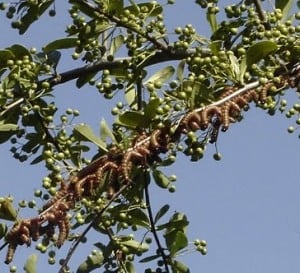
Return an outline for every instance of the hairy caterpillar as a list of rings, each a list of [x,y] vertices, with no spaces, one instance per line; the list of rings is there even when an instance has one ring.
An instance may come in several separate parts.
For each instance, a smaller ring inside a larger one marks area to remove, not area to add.
[[[125,153],[121,163],[121,173],[123,174],[124,184],[130,183],[131,182],[130,177],[130,172],[132,168],[133,162],[138,163],[138,162],[143,164],[141,165],[145,165],[147,161],[147,157],[150,153],[149,150],[146,149],[142,147],[139,147],[136,152],[136,150],[129,151]]]
[[[58,248],[60,248],[63,244],[64,242],[67,238],[69,234],[69,231],[70,227],[69,222],[67,218],[63,218],[65,219],[59,220],[57,224],[59,231],[58,237],[55,243]]]
[[[182,125],[183,123],[184,125],[188,131],[191,130],[191,131],[195,131],[199,129],[200,129],[201,125],[201,117],[199,113],[195,111],[191,111],[182,121]]]
[[[14,242],[13,243],[9,243],[6,255],[5,262],[7,264],[11,263],[11,262],[13,259],[16,249],[18,244]]]
[[[200,127],[201,130],[205,130],[212,121],[213,116],[214,117],[218,118],[221,117],[222,113],[218,106],[211,106],[202,110],[200,113],[201,118]]]

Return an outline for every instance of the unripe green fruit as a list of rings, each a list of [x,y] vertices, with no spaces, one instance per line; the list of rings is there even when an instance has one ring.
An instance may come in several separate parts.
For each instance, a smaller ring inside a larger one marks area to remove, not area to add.
[[[120,112],[118,107],[114,107],[113,109],[112,107],[111,114],[114,115],[118,115],[119,113]]]
[[[28,205],[27,204],[26,200],[21,200],[22,201],[19,201],[18,205],[20,206],[18,207],[24,208]]]
[[[50,83],[46,81],[44,81],[41,83],[41,87],[45,89],[48,89],[50,87]]]
[[[7,4],[3,2],[1,2],[0,5],[0,10],[5,10],[7,6]]]
[[[218,152],[213,155],[214,160],[219,161],[220,161],[222,157],[221,153]]]
[[[80,56],[80,54],[75,52],[72,54],[72,56],[73,60],[77,60]]]
[[[80,115],[80,114],[79,110],[75,109],[73,110],[73,114],[75,117]]]
[[[176,190],[176,186],[175,185],[171,185],[168,187],[168,191],[171,193],[174,193]]]
[[[177,180],[177,176],[175,175],[171,175],[170,177],[169,175],[169,179],[171,182],[175,182]]]
[[[147,244],[151,244],[152,242],[152,238],[151,237],[147,237],[145,240],[145,241]]]
[[[35,190],[34,195],[36,197],[41,197],[42,195],[42,191],[40,190]]]
[[[56,11],[54,9],[50,9],[52,10],[49,10],[49,16],[54,17],[56,15]]]
[[[292,133],[296,130],[295,129],[293,126],[289,126],[287,130],[288,130],[288,133]]]
[[[56,253],[54,250],[50,250],[48,253],[48,256],[51,257],[55,257]]]
[[[37,205],[36,204],[35,200],[32,200],[28,202],[28,206],[29,208],[33,208]]]
[[[48,259],[48,263],[51,265],[55,264],[55,262],[56,262],[54,257],[49,257]]]
[[[10,273],[14,273],[17,272],[17,267],[13,265],[12,267],[11,265],[9,269]]]

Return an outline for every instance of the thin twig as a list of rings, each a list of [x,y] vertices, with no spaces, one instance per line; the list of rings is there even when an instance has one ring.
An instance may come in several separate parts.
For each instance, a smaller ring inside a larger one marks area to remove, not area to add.
[[[19,98],[19,99],[13,102],[6,106],[5,105],[5,109],[4,110],[0,112],[0,117],[2,116],[16,106],[20,104],[24,101],[24,98]]]
[[[149,188],[148,190],[149,185],[147,184],[145,187],[145,196],[147,207],[151,228],[151,232],[152,232],[160,254],[162,258],[165,268],[165,272],[167,273],[171,272],[169,271],[168,262],[168,258],[166,254],[165,254],[162,246],[161,245],[158,235],[156,231],[155,222],[154,222],[152,210],[150,201]]]
[[[262,22],[266,22],[266,17],[264,11],[262,7],[261,1],[259,0],[253,0],[253,2],[256,8],[256,10],[260,19]]]

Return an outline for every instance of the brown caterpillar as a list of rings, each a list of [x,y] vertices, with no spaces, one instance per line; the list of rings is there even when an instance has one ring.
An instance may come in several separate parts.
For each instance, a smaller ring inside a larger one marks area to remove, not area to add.
[[[222,114],[222,113],[219,107],[215,106],[210,106],[201,111],[201,126],[200,126],[202,130],[205,130],[212,121],[212,119],[213,117],[218,118],[220,118]]]
[[[182,123],[185,129],[185,134],[188,131],[197,131],[201,126],[201,119],[200,114],[195,111],[191,111],[193,112],[188,113],[184,119],[183,118]]]
[[[135,163],[143,163],[141,164],[145,165],[145,156],[147,156],[145,153],[146,149],[140,149],[139,152],[134,150],[130,151],[129,151],[125,153],[121,163],[121,172],[123,176],[123,183],[126,184],[130,183],[131,182],[130,177],[130,173],[133,165],[133,161]],[[150,153],[147,149],[147,154]],[[141,152],[142,150],[142,154]]]
[[[9,243],[6,255],[5,262],[7,264],[11,263],[11,262],[13,259],[16,249],[18,244],[14,242],[13,243]]]
[[[62,220],[58,221],[57,225],[59,230],[59,232],[58,237],[55,243],[58,248],[60,248],[63,244],[64,242],[68,237],[70,227],[69,222],[67,218],[63,218]]]

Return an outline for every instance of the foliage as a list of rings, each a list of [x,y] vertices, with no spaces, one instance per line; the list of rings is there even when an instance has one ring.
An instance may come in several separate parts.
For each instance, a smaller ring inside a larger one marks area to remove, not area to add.
[[[7,248],[6,264],[10,264],[18,247],[24,244],[29,246],[36,240],[36,249],[43,253],[48,252],[48,264],[55,264],[57,259],[55,251],[68,241],[74,242],[64,259],[60,260],[60,272],[89,272],[97,268],[105,267],[105,272],[135,272],[134,261],[149,265],[144,272],[189,272],[189,268],[177,258],[189,248],[206,255],[207,251],[206,240],[195,239],[192,248],[187,237],[188,219],[183,212],[169,213],[170,205],[165,205],[155,213],[152,209],[148,186],[153,181],[161,188],[174,193],[176,177],[166,175],[163,168],[174,163],[179,152],[187,155],[192,162],[203,158],[206,145],[217,142],[219,130],[226,132],[232,123],[242,120],[243,111],[248,109],[251,102],[271,115],[284,111],[288,117],[300,114],[300,103],[295,103],[292,109],[286,110],[286,101],[281,98],[287,88],[298,90],[300,77],[299,54],[300,13],[289,14],[293,1],[275,1],[275,8],[259,1],[243,1],[221,8],[216,0],[195,0],[195,8],[206,12],[206,18],[211,30],[211,37],[205,38],[196,32],[196,28],[190,24],[179,26],[173,30],[167,29],[163,11],[174,3],[170,0],[165,4],[154,1],[149,2],[96,0],[69,0],[69,15],[72,21],[66,28],[66,36],[46,44],[41,51],[15,44],[0,51],[0,143],[11,143],[12,156],[21,162],[33,157],[30,164],[43,164],[50,173],[42,180],[41,189],[35,192],[36,198],[41,198],[44,204],[37,215],[27,219],[20,219],[10,197],[2,197],[0,201],[0,237],[4,243],[2,249]],[[54,91],[56,87],[75,79],[77,88],[91,85],[103,100],[122,98],[110,112],[116,118],[111,127],[102,119],[99,136],[89,124],[75,124],[79,111],[68,108],[59,117]],[[0,8],[5,11],[13,27],[23,34],[47,11],[51,17],[56,15],[55,0],[26,0],[17,2],[1,3]],[[91,229],[108,238],[107,243],[95,242],[95,248],[78,268],[70,268],[69,261],[78,245],[86,240]],[[74,69],[64,72],[56,71],[62,55],[71,53],[74,63]],[[27,273],[36,273],[37,256],[33,253],[23,267]],[[35,208],[35,203],[19,201],[19,207]],[[220,161],[221,155],[217,150],[213,158]],[[85,231],[78,236],[77,231],[82,225]],[[7,221],[14,221],[13,227],[9,230]],[[134,231],[134,235],[126,233],[129,227]],[[95,154],[91,161],[87,152]],[[76,68],[79,60],[83,63],[81,67]],[[295,131],[292,125],[288,132]],[[154,74],[150,67],[155,66]],[[154,239],[155,246],[150,245]]]

